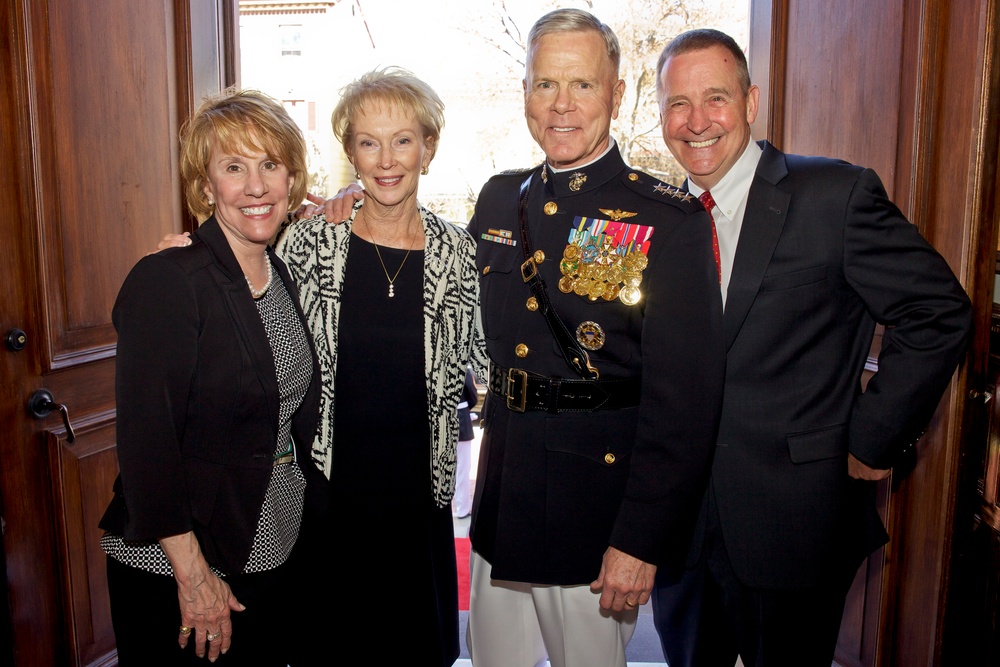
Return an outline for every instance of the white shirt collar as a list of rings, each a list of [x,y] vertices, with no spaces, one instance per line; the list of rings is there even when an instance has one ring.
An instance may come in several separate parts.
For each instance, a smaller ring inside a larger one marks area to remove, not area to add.
[[[733,166],[711,190],[712,196],[722,214],[731,220],[746,196],[751,186],[762,151],[756,142],[751,139],[743,153]],[[696,196],[700,196],[705,191],[695,184],[688,175],[688,187],[690,192]]]

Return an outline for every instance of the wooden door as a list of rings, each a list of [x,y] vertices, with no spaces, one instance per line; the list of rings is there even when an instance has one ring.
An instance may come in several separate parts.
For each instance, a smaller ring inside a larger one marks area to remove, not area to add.
[[[233,16],[233,0],[8,0],[0,5],[0,213],[2,288],[0,292],[0,335],[7,343],[0,353],[0,511],[2,515],[5,594],[0,664],[36,667],[116,663],[98,525],[116,475],[114,379],[115,333],[110,321],[111,307],[125,274],[164,234],[191,226],[181,204],[177,162],[177,133],[198,94],[221,86],[220,34],[227,29],[219,17]],[[53,402],[66,408],[38,418],[28,413],[29,398],[41,388],[50,392]]]

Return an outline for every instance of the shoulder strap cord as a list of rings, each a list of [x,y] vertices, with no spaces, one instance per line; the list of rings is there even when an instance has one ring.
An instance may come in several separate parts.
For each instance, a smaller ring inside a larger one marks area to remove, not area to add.
[[[548,325],[566,361],[581,378],[589,380],[599,379],[599,371],[591,365],[588,355],[552,308],[547,296],[545,284],[538,273],[537,266],[530,248],[527,220],[527,201],[531,183],[536,170],[532,170],[521,185],[519,195],[519,220],[522,245],[525,261],[521,266],[522,279],[527,283],[538,303],[538,312],[545,316]]]

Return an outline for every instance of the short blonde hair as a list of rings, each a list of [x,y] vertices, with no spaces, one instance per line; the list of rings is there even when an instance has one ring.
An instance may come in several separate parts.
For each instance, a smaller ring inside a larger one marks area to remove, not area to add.
[[[354,137],[353,121],[365,105],[372,102],[380,102],[404,111],[412,111],[422,131],[430,156],[429,161],[434,158],[444,124],[444,104],[436,92],[426,83],[408,71],[402,68],[391,66],[367,72],[341,90],[341,97],[332,114],[331,120],[334,133],[348,157],[352,157],[350,150]]]
[[[218,146],[221,150],[237,152],[243,148],[263,152],[270,158],[286,166],[294,180],[289,196],[289,207],[297,206],[304,200],[308,189],[308,178],[306,145],[301,132],[282,105],[272,98],[258,91],[229,89],[218,95],[207,98],[193,116],[185,122],[180,133],[181,143],[180,168],[186,202],[190,213],[200,221],[209,218],[213,210],[204,191],[208,178],[207,173],[213,147]]]

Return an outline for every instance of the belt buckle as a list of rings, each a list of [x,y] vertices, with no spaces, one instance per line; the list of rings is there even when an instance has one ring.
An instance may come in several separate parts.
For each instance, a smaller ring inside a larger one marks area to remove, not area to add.
[[[527,390],[527,372],[520,369],[509,369],[507,375],[507,384],[505,391],[506,404],[509,409],[515,412],[523,413],[525,411]],[[516,403],[512,403],[512,393],[511,388],[515,386],[515,382],[520,384],[520,400]]]
[[[534,260],[535,259],[529,257],[528,260],[523,263],[520,268],[523,282],[528,283],[537,276],[537,265]]]

